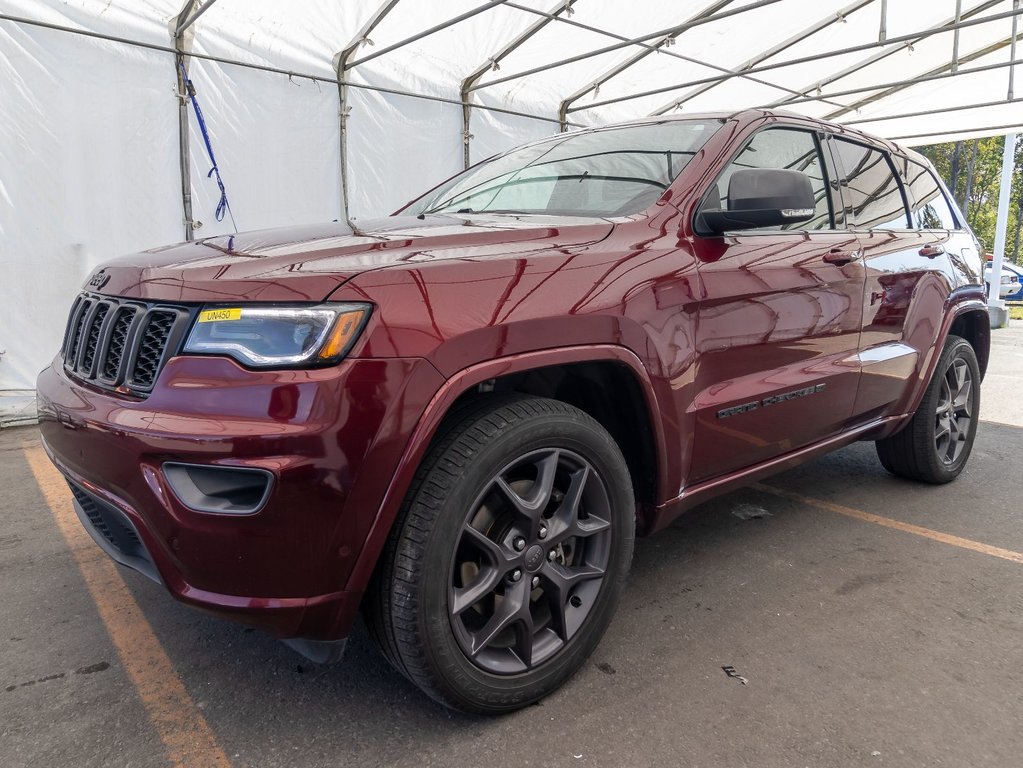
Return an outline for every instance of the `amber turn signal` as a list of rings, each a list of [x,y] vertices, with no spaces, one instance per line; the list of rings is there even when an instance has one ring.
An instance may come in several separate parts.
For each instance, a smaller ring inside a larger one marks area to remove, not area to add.
[[[329,337],[317,357],[324,360],[336,358],[343,354],[353,340],[357,336],[367,312],[364,308],[341,313],[337,318]]]

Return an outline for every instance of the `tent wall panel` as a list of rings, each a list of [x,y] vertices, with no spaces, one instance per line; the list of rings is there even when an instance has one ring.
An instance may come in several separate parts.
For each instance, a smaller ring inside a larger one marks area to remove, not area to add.
[[[172,55],[36,28],[0,25],[0,200],[0,313],[0,390],[33,389],[36,375],[57,352],[69,307],[85,278],[97,264],[113,256],[182,239],[182,225],[177,128]]]

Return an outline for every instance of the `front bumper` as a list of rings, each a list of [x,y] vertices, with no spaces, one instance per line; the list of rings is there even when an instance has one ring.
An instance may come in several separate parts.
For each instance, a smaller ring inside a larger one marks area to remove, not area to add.
[[[315,644],[345,638],[357,611],[364,585],[348,582],[413,427],[442,380],[434,368],[420,359],[349,359],[334,367],[314,370],[250,371],[223,357],[175,357],[168,362],[148,399],[140,400],[89,387],[69,377],[59,359],[40,374],[37,387],[41,434],[49,456],[72,485],[83,522],[107,553],[130,566],[160,580],[177,599],[217,614],[262,628],[281,638],[302,638]],[[215,514],[191,509],[174,494],[162,467],[168,462],[266,470],[273,478],[270,494],[258,512],[250,515]],[[139,549],[125,553],[124,539],[113,552],[86,509],[90,502],[116,522],[122,517],[138,538]]]

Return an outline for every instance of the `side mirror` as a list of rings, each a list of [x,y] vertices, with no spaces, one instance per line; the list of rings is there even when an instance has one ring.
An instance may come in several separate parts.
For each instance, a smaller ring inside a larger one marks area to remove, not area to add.
[[[717,234],[732,230],[739,230],[786,225],[810,220],[816,215],[816,202],[809,177],[798,171],[778,169],[747,169],[737,171],[730,177],[728,189],[728,210],[702,208],[698,218],[703,228]]]

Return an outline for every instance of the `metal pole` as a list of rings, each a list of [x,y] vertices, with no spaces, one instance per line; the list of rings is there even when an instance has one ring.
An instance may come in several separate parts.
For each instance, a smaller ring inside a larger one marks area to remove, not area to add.
[[[880,22],[878,38],[879,42],[884,42],[887,35],[887,0],[881,0],[880,7]]]
[[[182,71],[182,67],[187,72],[185,35],[189,25],[182,22],[192,13],[196,0],[186,0],[174,26],[175,74],[177,85],[177,96],[179,100],[178,112],[179,158],[185,241],[191,241],[194,237],[195,223],[193,217],[190,175],[190,140],[186,83]],[[207,6],[212,5],[211,1]]]
[[[1005,248],[1014,160],[1016,133],[1006,134],[1005,139],[996,223],[994,249],[992,264],[988,272],[989,293],[988,300],[989,307],[996,310],[1004,310],[1004,303],[999,296],[1000,280]],[[995,313],[991,313],[994,320]],[[1003,324],[998,322],[999,327]]]
[[[348,103],[348,73],[352,66],[349,61],[362,44],[373,44],[368,36],[394,7],[399,0],[386,0],[367,21],[352,40],[333,58],[339,99],[339,155],[342,204],[342,215],[351,228],[354,229],[350,216],[348,184],[348,159],[347,122],[351,109]]]
[[[959,57],[959,47],[960,31],[957,27],[954,32],[953,47],[952,66],[951,70],[954,74],[958,71]],[[954,21],[955,25],[961,23],[962,9],[962,0],[956,0],[956,8]]]
[[[547,14],[541,14],[541,18],[535,21],[498,51],[463,79],[460,86],[460,97],[462,105],[463,125],[463,160],[465,169],[470,167],[470,142],[472,137],[470,125],[472,107],[471,100],[471,89],[487,71],[499,69],[499,63],[552,21],[556,20],[562,13],[570,12],[576,0],[559,0],[558,5]]]
[[[1011,49],[1010,58],[1015,62],[1016,55],[1017,35],[1019,16],[1013,16],[1012,22]],[[1015,65],[1009,67],[1009,74],[1007,99],[1012,100],[1014,96],[1014,79]],[[1021,0],[1014,0],[1013,7],[1015,11],[1019,11],[1021,6]]]

